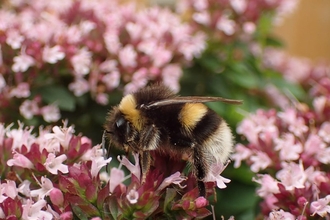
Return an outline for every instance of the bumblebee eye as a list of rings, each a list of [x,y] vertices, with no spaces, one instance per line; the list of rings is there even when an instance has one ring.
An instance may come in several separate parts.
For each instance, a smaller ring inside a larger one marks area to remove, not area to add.
[[[116,122],[116,124],[117,128],[122,127],[120,126],[124,125],[125,121],[125,119],[121,117],[122,118],[119,118]]]

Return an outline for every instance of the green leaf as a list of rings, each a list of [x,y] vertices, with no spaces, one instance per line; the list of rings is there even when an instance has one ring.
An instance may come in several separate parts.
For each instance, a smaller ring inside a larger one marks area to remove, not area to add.
[[[43,101],[47,103],[48,104],[56,104],[61,110],[70,111],[74,111],[75,109],[75,105],[76,103],[75,98],[72,93],[68,91],[66,87],[60,86],[46,86],[39,89],[39,92],[42,97]]]

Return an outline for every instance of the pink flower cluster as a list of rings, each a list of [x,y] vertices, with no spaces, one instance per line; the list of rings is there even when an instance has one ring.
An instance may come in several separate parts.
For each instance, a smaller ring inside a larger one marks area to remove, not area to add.
[[[131,163],[126,157],[117,157],[120,163],[119,167],[111,167],[110,172],[106,172],[104,167],[108,166],[112,158],[104,159],[104,149],[99,145],[92,147],[91,141],[86,136],[75,136],[73,126],[54,127],[50,130],[40,128],[38,136],[32,133],[32,128],[27,128],[20,124],[18,128],[6,127],[0,123],[0,219],[72,219],[76,216],[97,217],[102,219],[161,218],[170,216],[185,219],[201,218],[212,214],[207,208],[209,204],[207,199],[199,196],[199,192],[196,186],[196,180],[190,173],[187,177],[182,174],[186,165],[185,161],[177,162],[169,162],[174,166],[162,166],[172,160],[164,156],[154,155],[155,162],[148,173],[145,183],[141,184],[141,171],[138,155],[134,155],[135,163]],[[225,167],[215,165],[208,176],[206,184],[206,196],[213,195],[216,185],[220,188],[225,188],[229,180],[220,176]],[[125,169],[129,171],[127,176],[124,171]]]
[[[258,174],[254,179],[260,186],[256,193],[264,199],[261,204],[262,210],[262,214],[268,219],[317,219],[330,215],[330,175],[329,170],[330,156],[330,80],[324,78],[314,86],[311,93],[314,99],[312,108],[302,103],[297,103],[295,106],[287,107],[282,111],[270,110],[259,110],[254,114],[250,115],[240,123],[237,129],[238,133],[244,136],[248,143],[247,145],[239,144],[236,145],[236,153],[232,156],[235,160],[235,167],[239,167],[242,161],[246,162],[250,167],[251,171]]]
[[[211,39],[218,41],[220,40],[225,42],[239,39],[244,40],[249,40],[255,32],[262,15],[267,12],[273,13],[277,16],[273,17],[273,21],[277,22],[285,15],[293,11],[298,3],[298,0],[281,0],[277,1],[261,0],[183,0],[178,3],[178,11],[182,13],[191,20],[193,26],[195,26],[197,30],[204,30]]]
[[[121,4],[116,1],[98,0],[94,1],[84,0],[79,1],[69,0],[64,3],[53,0],[49,1],[34,0],[30,1],[9,1],[0,8],[0,104],[8,109],[14,108],[19,104],[21,113],[27,120],[36,115],[42,115],[45,121],[51,122],[59,120],[60,117],[56,102],[50,104],[41,92],[43,88],[56,85],[63,85],[77,97],[90,93],[91,97],[99,104],[104,105],[108,103],[108,95],[113,89],[122,88],[126,93],[131,92],[146,85],[148,81],[162,81],[176,91],[180,90],[178,81],[182,73],[182,66],[190,63],[194,57],[199,56],[205,47],[205,38],[203,34],[193,33],[190,26],[182,22],[179,16],[166,9],[156,7],[139,9],[134,3]]]

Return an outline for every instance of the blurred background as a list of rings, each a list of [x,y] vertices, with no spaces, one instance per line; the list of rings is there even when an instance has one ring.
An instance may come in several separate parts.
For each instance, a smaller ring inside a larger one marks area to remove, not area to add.
[[[244,118],[259,109],[283,109],[287,103],[279,98],[289,94],[291,99],[302,100],[309,106],[313,101],[313,97],[308,96],[310,88],[310,76],[317,82],[323,73],[316,76],[312,70],[317,65],[328,65],[330,61],[330,0],[311,0],[239,0],[231,1],[223,0],[195,1],[153,0],[135,1],[131,0],[115,1],[68,1],[65,5],[52,0],[47,3],[40,1],[9,1],[1,1],[0,26],[1,59],[0,68],[1,108],[0,112],[1,122],[8,124],[21,120],[24,124],[37,127],[61,124],[64,119],[75,125],[76,133],[81,133],[93,140],[93,145],[101,142],[104,120],[109,109],[118,103],[123,95],[134,91],[151,83],[162,81],[182,95],[196,95],[221,96],[245,101],[242,106],[234,106],[211,102],[209,106],[222,116],[230,125],[235,134],[237,127]],[[232,215],[239,220],[262,218],[260,214],[259,198],[256,194],[256,183],[252,181],[254,175],[246,163],[237,169],[231,164],[225,171],[224,176],[232,180],[226,189],[217,191],[217,197],[214,203],[217,220],[224,216],[226,220]],[[236,142],[246,144],[247,140],[236,133]],[[112,156],[122,153],[114,150]]]

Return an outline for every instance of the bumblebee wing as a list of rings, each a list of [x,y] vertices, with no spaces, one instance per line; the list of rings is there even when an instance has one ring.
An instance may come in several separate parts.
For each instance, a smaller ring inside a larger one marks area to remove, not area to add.
[[[141,108],[145,109],[149,109],[163,106],[170,105],[188,103],[196,103],[215,102],[222,102],[230,104],[242,104],[243,102],[242,100],[238,100],[228,99],[221,97],[214,97],[194,96],[186,96],[184,97],[176,97],[168,99],[158,101],[150,103],[146,105],[142,105]]]

